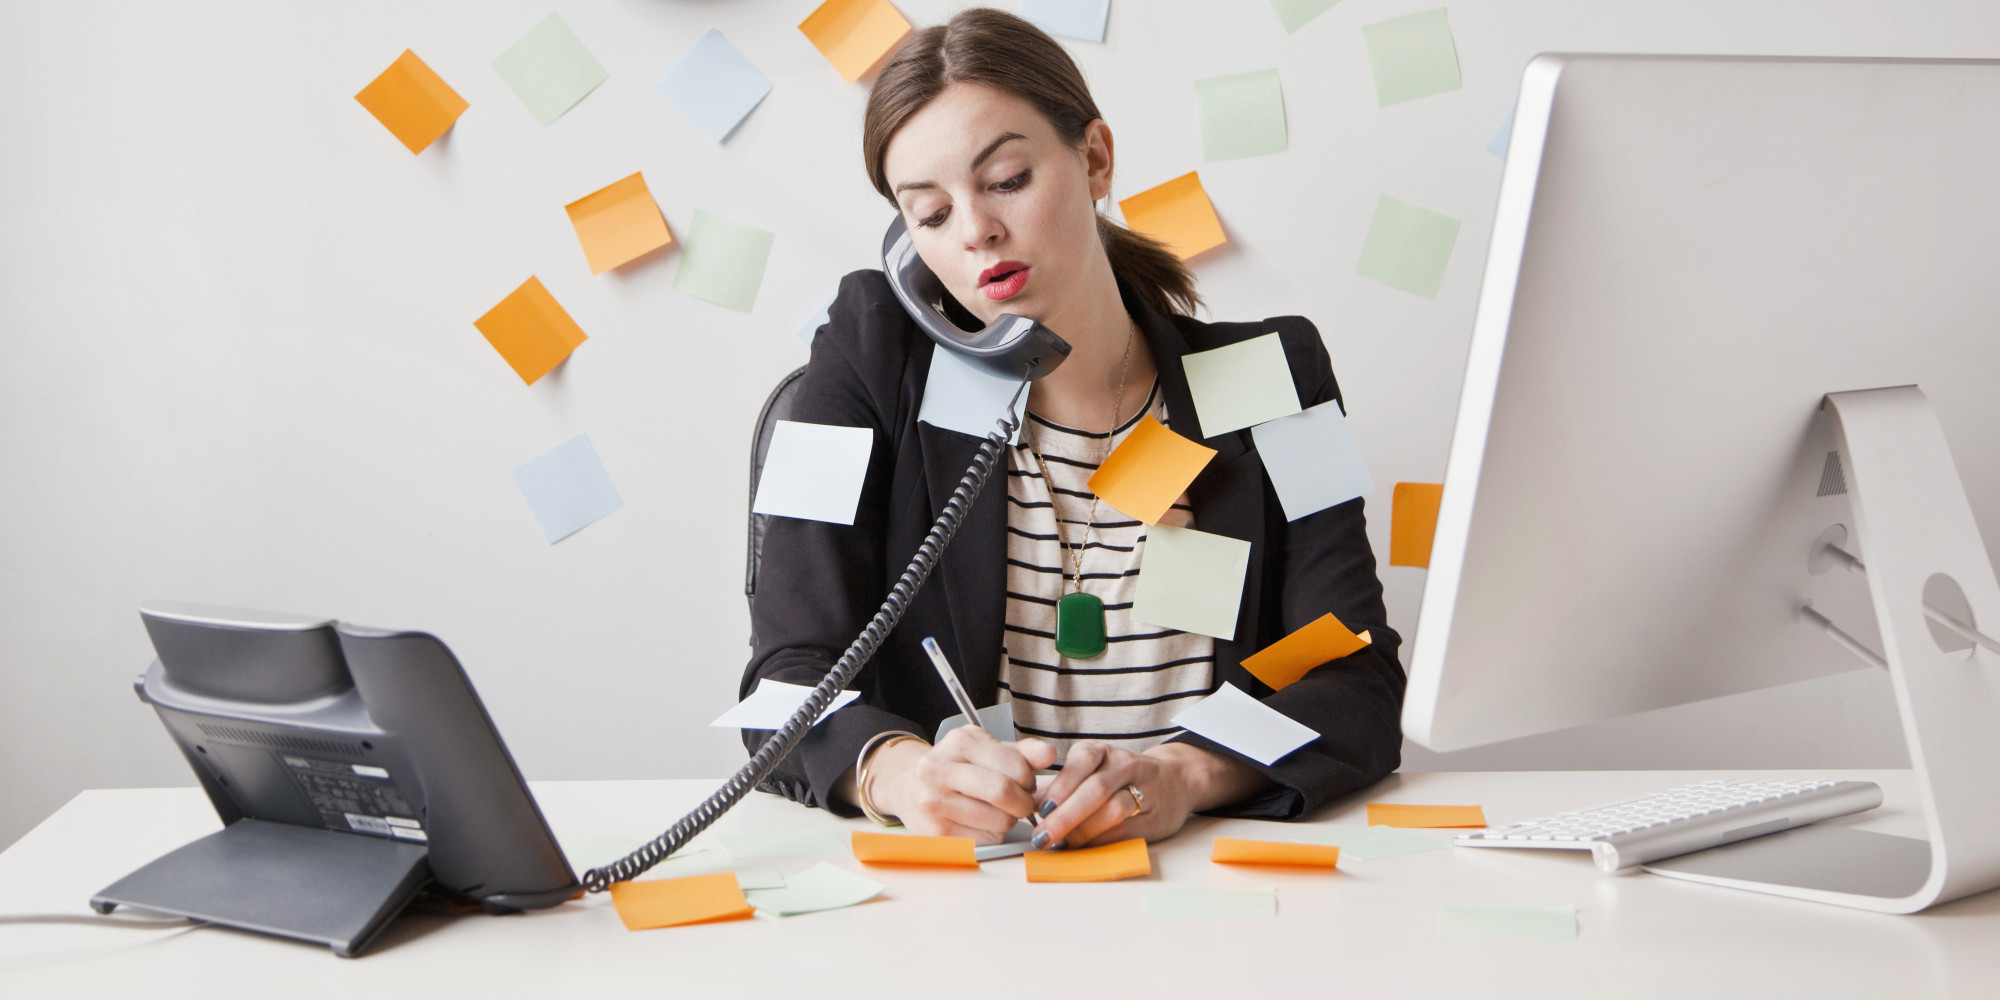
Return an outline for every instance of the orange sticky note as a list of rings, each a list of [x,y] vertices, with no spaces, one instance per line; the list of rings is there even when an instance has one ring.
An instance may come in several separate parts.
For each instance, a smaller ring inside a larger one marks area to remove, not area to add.
[[[355,95],[355,99],[414,154],[420,153],[452,126],[469,104],[431,70],[413,51],[406,50],[387,69]]]
[[[1149,524],[1157,523],[1217,452],[1213,449],[1202,446],[1170,430],[1151,415],[1145,416],[1087,481],[1092,492],[1121,512]]]
[[[798,26],[848,84],[855,82],[898,46],[912,30],[910,23],[888,0],[827,0]]]
[[[524,381],[531,384],[566,359],[587,337],[536,277],[531,277],[474,323],[478,329]]]
[[[851,843],[854,857],[864,863],[874,865],[905,865],[977,867],[975,852],[976,842],[968,837],[919,836],[853,831]]]
[[[1244,668],[1274,690],[1280,690],[1297,681],[1313,668],[1332,660],[1347,656],[1366,646],[1371,639],[1366,631],[1356,636],[1330,612],[1241,661]]]
[[[635,173],[567,205],[566,209],[594,275],[624,264],[673,242],[669,229],[641,174]]]
[[[1410,828],[1484,828],[1486,824],[1482,807],[1478,805],[1455,806],[1435,805],[1415,805],[1396,803],[1367,803],[1368,825]]]
[[[1305,844],[1222,837],[1215,837],[1213,843],[1211,860],[1216,863],[1295,866],[1331,869],[1336,866],[1340,848],[1330,845]]]
[[[743,919],[754,916],[754,908],[748,903],[735,875],[729,871],[678,878],[613,883],[609,889],[617,913],[628,930],[636,930]]]
[[[1162,242],[1181,259],[1185,260],[1227,242],[1220,222],[1196,172],[1189,173],[1120,201],[1120,207],[1129,228]]]
[[[1144,838],[1134,838],[1108,845],[1067,851],[1033,851],[1025,855],[1025,873],[1027,882],[1089,882],[1112,881],[1151,873],[1150,856]]]
[[[1430,559],[1442,493],[1442,484],[1414,483],[1396,483],[1393,496],[1390,565],[1428,567]]]

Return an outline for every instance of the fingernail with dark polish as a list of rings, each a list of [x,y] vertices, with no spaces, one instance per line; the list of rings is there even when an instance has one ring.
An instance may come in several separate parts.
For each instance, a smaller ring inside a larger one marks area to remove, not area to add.
[[[1045,817],[1058,808],[1059,804],[1056,800],[1050,799],[1044,801],[1038,809],[1038,816]]]
[[[1050,838],[1048,831],[1038,831],[1031,837],[1031,846],[1038,850],[1047,848]]]

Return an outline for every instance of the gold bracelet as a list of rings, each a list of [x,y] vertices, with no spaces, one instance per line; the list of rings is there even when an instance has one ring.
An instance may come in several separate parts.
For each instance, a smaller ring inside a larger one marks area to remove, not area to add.
[[[857,756],[856,775],[857,804],[868,818],[884,826],[898,826],[902,824],[898,817],[883,814],[877,810],[871,800],[870,791],[875,774],[871,767],[871,759],[875,752],[904,741],[915,741],[930,745],[918,735],[905,731],[885,731],[870,738],[864,745]]]

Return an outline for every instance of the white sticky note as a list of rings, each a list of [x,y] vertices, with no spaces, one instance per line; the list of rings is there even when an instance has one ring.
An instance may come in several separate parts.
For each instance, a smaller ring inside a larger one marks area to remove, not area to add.
[[[1250,542],[1187,528],[1156,524],[1148,528],[1131,615],[1142,624],[1229,639],[1234,636],[1250,551]]]
[[[1019,15],[1050,34],[1097,42],[1103,42],[1110,0],[1021,0]]]
[[[872,451],[873,433],[869,428],[826,425],[784,420],[776,421],[752,512],[849,525],[853,522]]]
[[[1225,682],[1216,692],[1191,707],[1172,720],[1174,724],[1269,766],[1319,736],[1317,732]]]
[[[1450,840],[1431,837],[1415,831],[1385,826],[1369,827],[1326,828],[1302,827],[1290,830],[1290,838],[1302,842],[1328,844],[1340,847],[1343,864],[1351,858],[1363,861],[1373,861],[1403,855],[1450,849]]]
[[[982,438],[998,430],[997,421],[1008,409],[1021,385],[1020,380],[1001,377],[976,366],[951,350],[935,346],[918,419],[934,426]],[[1010,444],[1019,443],[1021,431],[1018,424]]]
[[[1359,446],[1336,400],[1326,402],[1296,414],[1257,425],[1252,431],[1258,452],[1289,520],[1297,519],[1372,492],[1375,488]]]
[[[1017,738],[1011,701],[1004,701],[978,710],[977,714],[981,724],[996,741],[1012,741]],[[962,712],[947,718],[940,723],[936,731],[933,744],[940,743],[946,734],[968,723]]]
[[[1438,933],[1443,938],[1530,941],[1571,941],[1577,936],[1575,905],[1565,904],[1560,906],[1529,908],[1445,907],[1439,913]]]
[[[1183,363],[1202,434],[1207,438],[1302,411],[1280,336],[1275,332],[1223,347],[1184,356]]]
[[[1169,886],[1151,886],[1146,889],[1142,910],[1144,917],[1156,919],[1251,919],[1276,917],[1277,912],[1276,887],[1234,888],[1204,888]]]
[[[884,890],[884,885],[849,871],[822,862],[790,877],[781,887],[748,891],[745,898],[761,915],[788,916],[856,905],[873,898]]]
[[[721,144],[772,89],[772,82],[717,30],[711,28],[655,85],[656,89],[680,110],[706,137]]]
[[[813,688],[762,678],[753,694],[714,720],[710,726],[720,728],[775,730],[783,726],[805,702]],[[818,724],[859,697],[859,691],[845,690],[838,694],[813,724]]]
[[[553,544],[622,507],[622,502],[586,434],[579,435],[515,467],[512,475],[547,542]]]
[[[1502,160],[1506,159],[1518,104],[1511,106],[1486,143],[1485,147],[1488,152]]]
[[[837,292],[829,294],[814,314],[805,321],[796,331],[796,335],[810,350],[820,328],[830,323],[830,309],[837,297]]]

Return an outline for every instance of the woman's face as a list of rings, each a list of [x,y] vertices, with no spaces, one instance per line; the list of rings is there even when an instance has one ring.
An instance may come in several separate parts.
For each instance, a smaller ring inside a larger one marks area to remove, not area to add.
[[[1101,121],[1091,123],[1082,150],[1063,143],[1049,124],[1028,102],[982,84],[954,84],[906,121],[891,140],[884,157],[885,174],[920,255],[955,298],[985,323],[1006,312],[1044,321],[1105,263],[1092,202],[1108,194],[1112,160],[1110,132]]]

